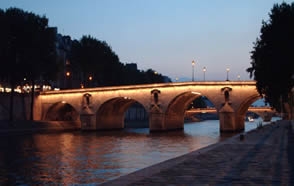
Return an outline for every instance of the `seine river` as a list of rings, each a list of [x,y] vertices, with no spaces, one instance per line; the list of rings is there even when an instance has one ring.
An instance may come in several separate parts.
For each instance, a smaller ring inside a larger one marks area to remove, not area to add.
[[[159,133],[149,133],[149,128],[131,129],[125,129],[121,131],[73,132],[67,133],[24,135],[0,137],[0,185],[95,185],[118,177],[163,161],[172,158],[182,155],[201,148],[220,141],[228,137],[219,134],[219,120],[208,120],[206,121],[184,124],[184,130]],[[253,122],[246,122],[245,131],[248,131],[257,127],[258,120]]]

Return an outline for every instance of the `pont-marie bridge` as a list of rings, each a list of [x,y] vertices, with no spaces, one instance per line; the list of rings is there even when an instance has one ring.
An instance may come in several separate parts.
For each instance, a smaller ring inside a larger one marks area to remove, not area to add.
[[[183,129],[185,112],[189,104],[195,99],[200,96],[205,96],[213,103],[219,116],[220,124],[220,132],[244,130],[244,118],[249,106],[257,100],[261,98],[256,89],[256,81],[211,81],[209,82],[183,82],[154,84],[123,86],[108,87],[52,91],[40,92],[35,101],[34,110],[34,120],[45,120],[49,121],[64,120],[77,121],[81,123],[81,129],[86,130],[93,130],[116,129],[124,128],[124,121],[125,113],[130,106],[136,102],[141,104],[148,113],[150,131],[161,131],[179,129]]]

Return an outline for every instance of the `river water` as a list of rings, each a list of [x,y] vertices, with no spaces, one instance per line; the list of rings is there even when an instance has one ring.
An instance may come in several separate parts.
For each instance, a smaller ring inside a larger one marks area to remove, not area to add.
[[[221,135],[219,131],[219,120],[207,120],[205,121],[185,124],[183,131],[173,131],[158,133],[149,133],[149,128],[129,129],[125,129],[121,131],[70,132],[66,133],[24,135],[0,137],[0,185],[95,185],[107,181],[143,168],[190,152],[220,141],[230,136]],[[259,121],[245,123],[245,132],[256,128]]]

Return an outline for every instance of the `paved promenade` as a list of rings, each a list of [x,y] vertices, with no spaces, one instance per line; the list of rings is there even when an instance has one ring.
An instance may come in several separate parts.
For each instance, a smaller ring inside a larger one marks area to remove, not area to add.
[[[260,186],[267,185],[294,185],[294,122],[292,125],[291,121],[278,121],[275,123],[269,124],[257,129],[244,134],[244,140],[237,135],[229,139],[177,158],[166,161],[102,184],[104,186],[112,186],[117,185],[121,186],[128,185],[134,186],[138,185],[143,186],[161,185],[168,186],[185,186],[202,185],[206,186],[223,185],[240,185],[245,186],[256,185]]]

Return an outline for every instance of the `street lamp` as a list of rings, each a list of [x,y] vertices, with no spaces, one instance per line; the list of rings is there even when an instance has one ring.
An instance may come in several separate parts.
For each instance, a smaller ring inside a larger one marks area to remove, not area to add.
[[[228,67],[226,70],[227,74],[227,78],[226,81],[229,81],[229,73],[230,69]]]
[[[237,77],[240,82],[240,75],[237,76]]]
[[[70,77],[70,72],[68,70],[66,73],[66,77]]]
[[[64,84],[65,88],[71,88],[71,81],[70,83],[71,79],[71,72],[70,71],[66,71],[65,75],[65,79],[63,80],[65,80]]]
[[[88,77],[89,83],[89,87],[92,87],[92,81],[93,77],[91,75]]]
[[[194,81],[194,71],[195,61],[193,59],[192,64],[192,81]]]
[[[203,79],[205,82],[205,77],[206,67],[203,67]]]

